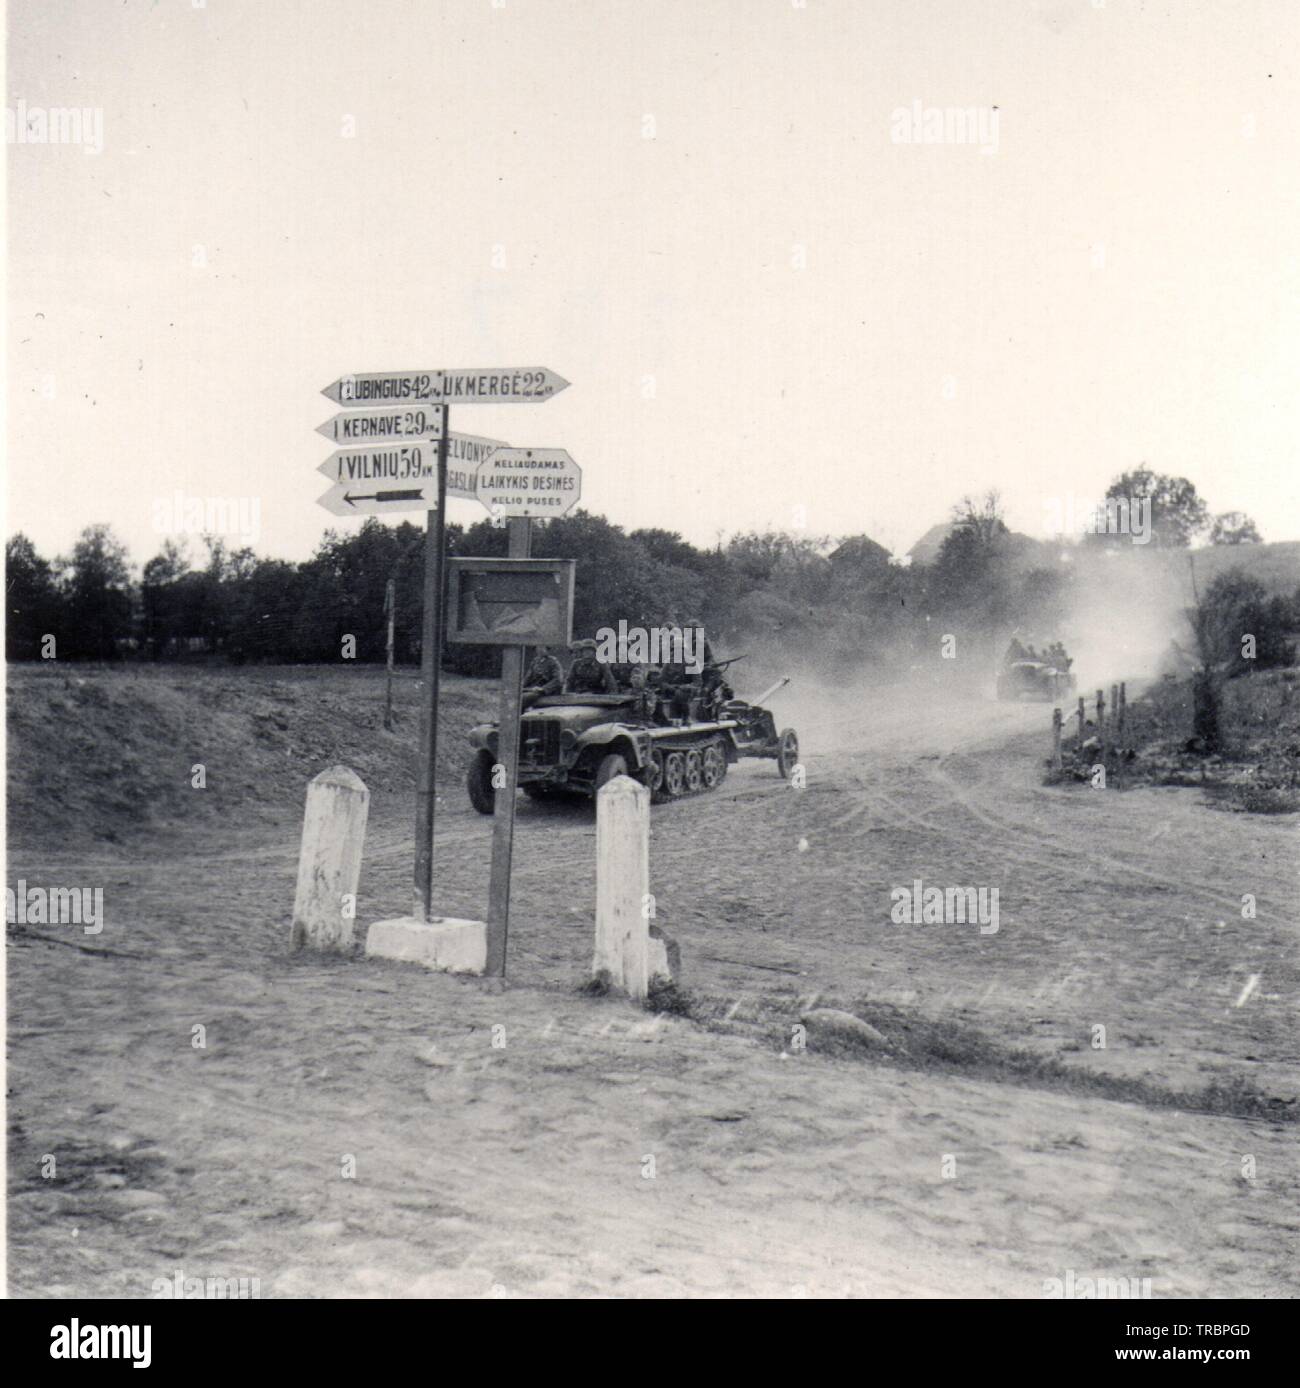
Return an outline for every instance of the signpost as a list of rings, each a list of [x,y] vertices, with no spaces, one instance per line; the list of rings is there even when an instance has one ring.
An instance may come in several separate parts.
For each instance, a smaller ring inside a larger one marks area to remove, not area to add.
[[[570,383],[545,367],[505,368],[433,369],[379,373],[359,373],[339,378],[321,391],[329,399],[346,408],[391,404],[417,404],[422,402],[467,403],[541,403],[568,387]]]
[[[499,782],[495,795],[486,944],[486,974],[505,977],[518,760],[524,644],[567,644],[571,629],[573,571],[568,572],[568,590],[546,595],[545,586],[529,581],[546,577],[541,561],[530,561],[532,517],[564,515],[580,499],[581,470],[565,450],[497,448],[478,464],[478,498],[492,514],[510,518],[507,561],[457,561],[452,616],[458,639],[504,645],[497,757]],[[477,565],[472,588],[467,567]]]
[[[436,480],[437,440],[431,442],[336,450],[317,467],[319,472],[334,483],[379,482],[394,483],[414,478]],[[451,433],[446,436],[448,461],[447,495],[469,500],[477,500],[477,472],[481,462],[498,449],[506,447],[501,441],[472,435]]]
[[[448,437],[448,472],[447,491],[449,495],[471,500],[477,500],[477,473],[482,461],[497,449],[507,446],[501,441],[467,434],[451,433]]]
[[[558,516],[566,514],[579,500],[581,493],[581,469],[564,449],[523,449],[502,447],[491,453],[478,469],[478,498],[494,515],[510,517]]]
[[[437,442],[431,445],[422,443],[390,445],[370,448],[337,450],[317,466],[317,472],[338,484],[369,483],[396,485],[436,478]]]
[[[411,484],[386,486],[382,484],[341,482],[318,497],[318,503],[335,515],[383,515],[415,510],[434,510],[436,499],[436,479],[428,479]]]
[[[446,406],[433,404],[379,412],[356,413],[340,412],[317,427],[316,431],[335,443],[360,444],[375,441],[409,439],[440,439],[445,432]]]
[[[336,442],[370,442],[370,447],[338,450],[320,469],[336,485],[318,500],[336,515],[382,514],[418,509],[427,511],[421,664],[422,668],[413,917],[419,923],[435,923],[432,876],[436,788],[437,715],[444,622],[445,572],[445,510],[453,439],[459,451],[452,495],[481,498],[476,474],[483,461],[501,449],[497,440],[449,434],[448,403],[538,403],[549,399],[570,383],[545,367],[356,373],[338,378],[321,392],[344,410],[317,430]],[[507,661],[514,652],[514,714],[502,736],[514,746],[510,767],[510,807],[505,862],[504,910],[508,910],[509,836],[513,826],[513,785],[517,773],[518,703],[523,649],[507,647]],[[504,974],[504,914],[498,941],[489,926],[488,973]],[[510,555],[527,557],[529,521],[512,522]],[[494,825],[493,900],[498,900],[496,830]],[[384,405],[388,410],[352,415],[352,411]],[[431,459],[424,445],[405,441],[427,439],[434,446]],[[534,514],[563,514],[550,507]]]
[[[524,646],[512,644],[505,647],[502,654],[502,679],[498,750],[498,760],[506,771],[495,794],[486,943],[486,974],[492,977],[505,977],[518,762]],[[531,521],[526,517],[516,517],[509,520],[508,553],[511,559],[527,560],[531,545]]]

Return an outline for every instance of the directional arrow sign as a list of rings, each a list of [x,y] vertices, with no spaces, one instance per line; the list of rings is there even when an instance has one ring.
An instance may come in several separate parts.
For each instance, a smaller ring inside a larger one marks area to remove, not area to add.
[[[446,406],[434,404],[418,404],[405,408],[386,411],[360,413],[340,412],[317,427],[317,432],[336,443],[357,445],[369,443],[410,439],[439,440],[445,432]]]
[[[450,432],[448,438],[447,495],[472,500],[477,498],[477,472],[481,463],[496,450],[507,447],[502,441],[477,436]]]
[[[359,373],[340,377],[321,392],[337,404],[349,409],[371,405],[394,404],[406,405],[431,402],[462,403],[536,403],[546,401],[570,383],[545,367],[475,368],[456,370],[403,371],[382,373]]]
[[[404,486],[389,486],[344,482],[333,487],[317,499],[318,503],[334,514],[342,516],[375,515],[422,510],[428,511],[436,508],[436,483],[430,480]]]
[[[409,443],[383,447],[337,450],[316,469],[328,479],[337,483],[383,483],[391,486],[434,478],[436,470],[436,444]],[[359,490],[374,490],[363,487]]]
[[[436,444],[407,444],[386,448],[352,449],[337,450],[319,465],[317,471],[331,481],[337,483],[380,482],[392,484],[409,480],[430,480],[436,478]],[[449,433],[447,441],[448,452],[447,495],[470,500],[477,499],[476,475],[479,464],[496,450],[506,446],[502,441],[471,435]]]
[[[493,515],[542,517],[564,515],[578,502],[581,492],[581,469],[564,449],[499,448],[480,464],[478,472],[478,499]]]

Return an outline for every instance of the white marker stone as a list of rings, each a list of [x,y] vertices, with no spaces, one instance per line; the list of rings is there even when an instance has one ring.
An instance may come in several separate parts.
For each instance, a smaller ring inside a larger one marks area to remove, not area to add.
[[[291,935],[292,948],[307,947],[326,951],[351,952],[353,942],[357,891],[368,812],[369,793],[362,780],[349,768],[339,765],[320,773],[308,785]]]
[[[651,975],[649,922],[642,906],[649,893],[649,843],[650,791],[627,776],[616,776],[597,792],[597,886],[595,944],[592,969],[595,976],[606,975],[612,987],[623,989],[636,1000],[646,999]]]

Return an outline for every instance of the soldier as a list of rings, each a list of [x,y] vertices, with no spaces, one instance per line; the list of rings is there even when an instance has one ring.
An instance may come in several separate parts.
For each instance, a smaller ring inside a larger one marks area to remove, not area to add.
[[[628,686],[636,698],[633,706],[634,716],[647,723],[653,721],[659,702],[657,693],[651,686],[651,675],[655,668],[644,664],[631,665],[628,676]]]
[[[681,641],[682,629],[674,623],[668,628],[671,644],[668,655],[681,658],[667,659],[660,668],[659,681],[659,691],[662,702],[661,714],[668,720],[685,720],[690,717],[692,698],[698,693],[698,681],[687,668]]]
[[[714,659],[711,647],[707,639],[704,635],[704,624],[697,618],[687,621],[684,625],[684,631],[698,633],[696,640],[701,644],[697,649],[697,655],[704,665],[714,664]]]
[[[1072,663],[1071,659],[1067,654],[1062,642],[1056,640],[1048,647],[1047,656],[1050,663],[1057,669],[1063,672],[1068,672]]]
[[[564,684],[564,670],[559,660],[545,647],[538,647],[535,652],[524,676],[524,687],[521,702],[521,711],[530,707],[541,697],[561,692]]]
[[[596,658],[597,643],[591,638],[575,641],[571,647],[574,657],[564,684],[564,693],[617,693],[617,686],[609,666]]]

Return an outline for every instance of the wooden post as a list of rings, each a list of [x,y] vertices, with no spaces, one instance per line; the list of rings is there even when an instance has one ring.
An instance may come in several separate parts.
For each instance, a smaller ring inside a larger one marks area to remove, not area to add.
[[[386,583],[384,610],[387,618],[386,645],[386,690],[384,720],[384,729],[392,731],[392,701],[394,670],[395,598],[395,580],[391,578]]]
[[[1061,739],[1062,735],[1062,710],[1058,707],[1053,709],[1051,768],[1055,771],[1060,771],[1062,767]]]
[[[1095,715],[1100,758],[1104,765],[1106,756],[1105,702],[1103,689],[1096,689]]]
[[[507,645],[502,652],[502,681],[497,753],[497,763],[504,773],[495,794],[487,928],[486,976],[501,978],[505,977],[518,760],[524,647]],[[509,518],[509,558],[529,558],[532,520],[526,516]]]
[[[650,968],[649,921],[645,908],[649,890],[649,852],[650,790],[629,777],[616,776],[597,792],[597,869],[595,947],[592,967],[594,977],[606,976],[612,986],[626,990],[635,999],[644,1000],[648,993]]]
[[[443,631],[443,601],[445,585],[445,517],[449,411],[444,405],[442,436],[437,445],[436,509],[427,513],[424,576],[424,606],[422,626],[422,683],[420,713],[413,915],[418,921],[431,922],[436,919],[433,906],[433,845],[436,797],[437,718]]]
[[[357,890],[368,811],[369,792],[358,776],[341,764],[322,772],[308,784],[291,934],[291,947],[351,952],[353,941]]]
[[[1115,712],[1116,730],[1116,769],[1117,787],[1122,788],[1123,783],[1125,756],[1126,712],[1126,682],[1121,682],[1118,687],[1118,700]]]
[[[1077,713],[1078,727],[1078,746],[1081,750],[1085,739],[1086,717],[1085,701],[1083,696],[1079,696],[1078,701]]]

